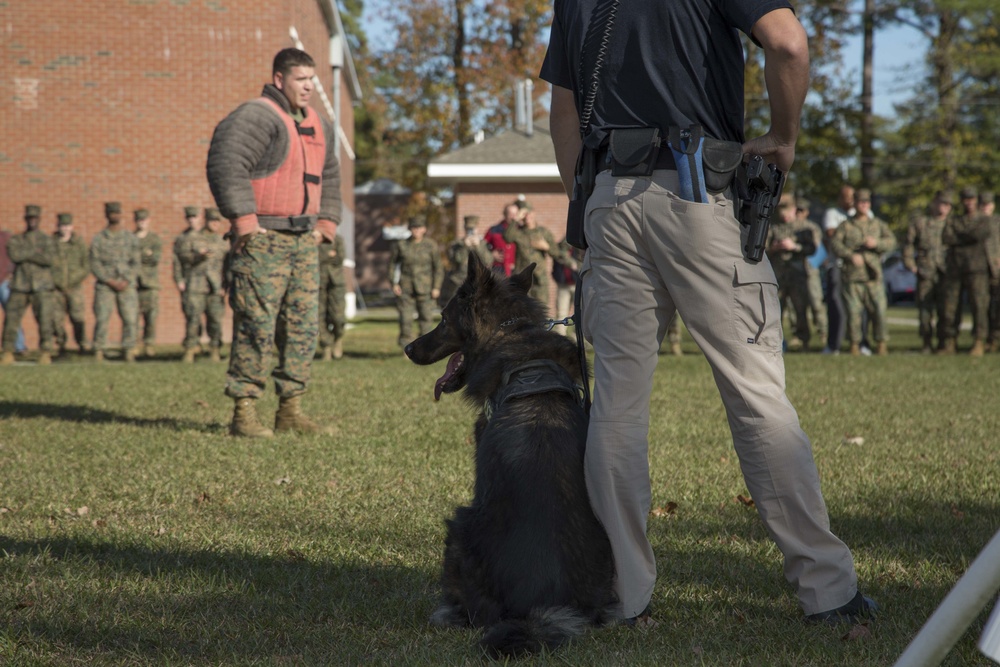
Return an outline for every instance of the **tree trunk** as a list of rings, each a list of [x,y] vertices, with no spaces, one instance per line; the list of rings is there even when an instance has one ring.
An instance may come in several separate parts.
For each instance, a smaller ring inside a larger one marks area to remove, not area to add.
[[[866,0],[862,19],[863,27],[863,54],[861,108],[861,133],[860,140],[861,162],[861,179],[863,187],[873,188],[875,177],[874,127],[873,108],[873,64],[874,40],[875,0]]]

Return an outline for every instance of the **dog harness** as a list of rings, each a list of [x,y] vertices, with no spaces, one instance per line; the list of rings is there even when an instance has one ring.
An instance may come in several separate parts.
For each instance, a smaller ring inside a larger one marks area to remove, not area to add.
[[[506,401],[526,396],[556,391],[569,393],[580,406],[584,405],[582,394],[583,388],[572,380],[568,372],[561,366],[553,361],[545,359],[538,359],[521,364],[503,374],[501,385],[484,403],[484,416],[490,421],[493,415]]]

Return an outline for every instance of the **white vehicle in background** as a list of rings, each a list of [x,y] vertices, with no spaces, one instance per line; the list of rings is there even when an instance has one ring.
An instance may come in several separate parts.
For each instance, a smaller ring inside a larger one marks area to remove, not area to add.
[[[917,281],[917,275],[905,267],[900,251],[893,251],[885,256],[882,261],[884,281],[888,302],[892,304],[901,301],[915,301]]]

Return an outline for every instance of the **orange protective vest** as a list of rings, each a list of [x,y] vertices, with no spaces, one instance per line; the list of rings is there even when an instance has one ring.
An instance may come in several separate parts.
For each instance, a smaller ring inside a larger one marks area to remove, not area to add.
[[[269,105],[284,123],[289,141],[289,149],[284,161],[276,171],[264,177],[250,181],[255,194],[256,216],[271,216],[282,217],[308,214],[315,215],[320,211],[321,181],[326,155],[326,140],[322,124],[316,111],[310,110],[301,124],[297,125],[292,117],[275,102],[267,97],[260,97],[258,102]]]

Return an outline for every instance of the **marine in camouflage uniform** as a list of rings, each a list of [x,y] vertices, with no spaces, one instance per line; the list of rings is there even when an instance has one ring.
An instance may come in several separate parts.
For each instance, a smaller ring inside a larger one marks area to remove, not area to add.
[[[979,194],[979,212],[989,220],[990,236],[987,242],[987,248],[990,265],[990,294],[988,348],[990,352],[1000,352],[1000,216],[995,214],[995,196],[993,192],[986,191]]]
[[[827,253],[824,243],[824,235],[820,227],[809,219],[809,202],[800,201],[796,203],[796,219],[810,226],[817,240],[817,249],[806,261],[807,279],[807,290],[809,298],[809,309],[815,329],[815,336],[825,347],[828,337],[828,316],[823,288],[823,276],[821,268],[826,261]]]
[[[917,275],[916,303],[919,322],[919,333],[923,342],[923,353],[931,353],[934,347],[932,338],[937,327],[938,345],[942,342],[943,287],[945,268],[945,247],[942,241],[942,235],[952,204],[952,196],[950,192],[938,191],[931,203],[929,211],[913,219],[908,228],[902,254],[905,267]]]
[[[847,315],[847,324],[851,355],[860,355],[860,346],[862,339],[862,312],[866,311],[873,328],[873,336],[879,356],[888,354],[887,309],[887,301],[883,279],[881,256],[897,247],[895,237],[885,222],[871,215],[871,191],[866,189],[860,189],[855,192],[855,215],[836,228],[830,245],[834,254],[843,260],[842,273],[842,286]]]
[[[543,304],[548,312],[549,306],[549,280],[550,270],[547,259],[551,256],[555,261],[570,265],[576,263],[565,252],[561,250],[548,229],[538,225],[531,207],[526,204],[518,223],[508,226],[503,235],[504,240],[516,245],[514,273],[518,273],[534,262],[533,279],[529,294]]]
[[[139,238],[121,226],[121,203],[109,202],[104,205],[108,226],[96,235],[91,245],[90,252],[91,269],[96,278],[94,301],[95,326],[94,339],[95,356],[98,361],[103,361],[108,345],[108,324],[115,307],[122,321],[122,347],[126,361],[131,362],[135,360],[135,349],[138,324],[138,307],[137,284],[141,261]]]
[[[766,243],[767,254],[776,276],[778,287],[779,302],[783,305],[790,302],[794,311],[794,334],[788,344],[789,349],[808,349],[811,335],[809,323],[810,298],[809,293],[808,258],[815,252],[820,241],[817,229],[809,222],[797,219],[794,198],[789,192],[781,196],[777,209],[778,217],[770,227]]]
[[[231,275],[231,301],[234,311],[234,333],[225,393],[234,399],[234,411],[229,433],[247,437],[271,437],[275,431],[316,432],[321,429],[302,413],[300,399],[308,384],[319,333],[318,314],[319,274],[317,244],[321,238],[333,240],[341,217],[340,174],[333,124],[309,106],[316,64],[306,52],[290,48],[277,52],[272,65],[272,83],[266,84],[260,98],[243,103],[218,124],[212,137],[207,160],[207,179],[222,216],[231,221],[234,241],[229,264]],[[255,405],[270,375],[274,380],[279,402],[273,431],[260,423]],[[278,366],[272,370],[270,355],[273,345],[278,347]]]
[[[53,238],[39,229],[41,209],[38,205],[27,205],[24,216],[26,231],[10,238],[7,243],[7,254],[15,266],[10,284],[10,297],[7,303],[2,336],[2,352],[0,364],[7,365],[13,363],[18,333],[24,313],[30,305],[38,326],[41,352],[39,364],[51,363],[52,339],[52,325],[51,306],[54,283],[51,271],[52,262],[55,255],[55,242]]]
[[[58,230],[55,236],[56,254],[53,261],[52,271],[55,287],[52,295],[53,331],[57,347],[60,351],[65,349],[68,338],[64,323],[68,314],[72,327],[74,339],[80,351],[88,351],[92,348],[85,334],[85,300],[82,285],[90,272],[88,247],[82,236],[74,232],[72,215],[68,213],[60,213],[57,217]]]
[[[426,237],[426,222],[422,216],[414,216],[408,223],[412,236],[396,243],[392,248],[389,263],[393,293],[397,296],[397,307],[399,315],[399,346],[404,347],[413,340],[412,331],[413,314],[416,309],[420,336],[428,333],[433,327],[434,303],[439,296],[442,279],[442,270],[440,254],[436,242]]]
[[[347,282],[344,270],[344,262],[346,255],[346,245],[342,236],[337,234],[332,243],[324,239],[318,246],[319,264],[319,319],[320,329],[319,340],[322,360],[339,359],[343,357],[342,340],[346,325],[346,288]]]
[[[183,363],[192,363],[199,349],[202,317],[205,317],[205,329],[209,337],[209,350],[211,362],[221,361],[220,349],[222,338],[223,319],[225,315],[225,293],[223,275],[223,266],[231,245],[220,235],[221,218],[215,210],[206,209],[204,218],[209,227],[182,236],[175,250],[183,267],[187,267],[185,275],[185,298],[183,302],[186,324]]]
[[[159,236],[149,230],[150,216],[148,209],[138,209],[133,213],[136,226],[136,236],[139,242],[141,261],[137,282],[139,316],[143,322],[143,349],[146,356],[151,357],[155,355],[156,334],[160,285],[159,276],[159,266],[162,254],[162,242]]]
[[[973,334],[974,342],[969,354],[976,356],[983,355],[989,331],[989,301],[990,267],[987,243],[991,233],[990,220],[978,213],[978,192],[973,188],[965,188],[960,192],[964,210],[961,215],[953,215],[947,220],[942,235],[942,241],[946,248],[946,265],[944,285],[944,306],[941,318],[942,341],[938,351],[943,354],[955,353],[958,330],[957,324],[961,306],[961,293],[963,288],[967,290],[973,316]]]
[[[444,278],[438,302],[439,306],[444,308],[464,282],[468,272],[468,265],[470,254],[477,254],[487,268],[493,265],[493,255],[487,243],[477,231],[480,216],[464,216],[464,236],[452,242],[446,251],[446,256],[448,263],[448,269]]]
[[[175,238],[173,245],[172,275],[180,295],[182,311],[185,317],[185,333],[190,326],[188,315],[190,308],[188,304],[187,282],[191,267],[182,256],[181,252],[191,236],[200,232],[204,227],[206,223],[204,219],[200,217],[198,208],[193,206],[187,206],[183,209],[187,228]]]

